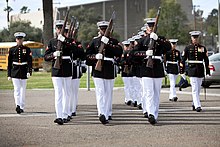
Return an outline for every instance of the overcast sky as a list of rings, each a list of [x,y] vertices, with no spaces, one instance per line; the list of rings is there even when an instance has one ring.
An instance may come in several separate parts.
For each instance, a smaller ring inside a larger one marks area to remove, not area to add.
[[[20,10],[23,6],[27,6],[31,11],[29,12],[34,12],[38,10],[39,8],[42,9],[42,0],[9,0],[9,6],[12,7],[13,11],[9,14],[15,14],[20,13]],[[218,9],[218,0],[193,0],[193,5],[197,5],[196,10],[199,9],[204,11],[203,16],[205,19],[212,10],[214,8]],[[52,5],[55,7],[62,7],[67,6],[76,5],[80,3],[90,3],[100,1],[104,1],[102,0],[53,0],[54,4]],[[6,9],[6,0],[0,0],[0,30],[4,28],[2,27],[7,27],[7,14],[4,10],[5,7]]]

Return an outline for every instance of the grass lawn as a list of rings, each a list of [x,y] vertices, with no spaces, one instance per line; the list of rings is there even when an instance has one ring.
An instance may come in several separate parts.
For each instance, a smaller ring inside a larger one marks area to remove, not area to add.
[[[49,72],[33,72],[31,77],[27,81],[27,89],[34,89],[49,88],[53,88],[52,80],[51,77],[51,73]],[[0,71],[0,89],[13,89],[13,86],[12,81],[8,81],[7,78],[7,71]],[[122,80],[121,75],[118,75],[115,81],[114,87],[123,87],[124,85]],[[81,79],[80,82],[80,88],[86,88],[87,78],[87,74],[84,74]],[[94,84],[92,79],[90,76],[90,87],[93,88],[94,88]],[[167,77],[167,82],[165,82],[165,77],[163,81],[163,86],[165,85],[169,85],[169,80]],[[178,83],[180,78],[181,77],[178,77],[177,82]]]
[[[51,76],[51,72],[33,72],[31,77],[27,80],[27,89],[31,89],[46,88],[53,88],[53,86]],[[12,81],[8,81],[7,78],[7,71],[0,71],[0,89],[13,89],[13,86]],[[84,74],[81,79],[80,82],[80,88],[86,88],[87,86],[87,74]],[[121,87],[123,86],[123,82],[120,75],[119,74],[115,81],[115,87]],[[94,88],[94,84],[91,75],[90,77],[90,87],[93,88]]]

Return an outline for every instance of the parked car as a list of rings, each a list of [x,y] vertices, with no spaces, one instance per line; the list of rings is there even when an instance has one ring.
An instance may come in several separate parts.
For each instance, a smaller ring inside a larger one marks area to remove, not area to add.
[[[208,56],[210,56],[214,54],[214,51],[208,51]]]
[[[210,72],[210,76],[206,76],[204,80],[203,78],[203,81],[202,86],[204,87],[208,87],[211,86],[209,85],[220,84],[220,53],[215,53],[217,54],[214,54],[210,56],[209,57],[209,64]]]

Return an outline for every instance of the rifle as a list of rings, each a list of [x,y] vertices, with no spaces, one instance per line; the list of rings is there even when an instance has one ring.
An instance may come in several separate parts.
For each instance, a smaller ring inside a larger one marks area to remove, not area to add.
[[[64,24],[63,25],[60,33],[63,35],[64,35],[65,28],[66,26],[69,13],[69,9],[68,7],[67,12],[64,20]],[[60,69],[61,61],[62,61],[62,57],[60,56],[56,58],[55,62],[53,67],[56,69]],[[57,43],[57,47],[56,51],[62,51],[62,43],[59,39]]]
[[[74,32],[75,24],[76,24],[74,16],[73,17],[72,15],[71,22],[67,35],[68,38],[72,38],[73,30]]]
[[[158,22],[160,14],[160,11],[161,7],[159,7],[157,14],[156,20],[153,28],[152,32],[156,33],[157,29]],[[153,68],[153,61],[152,56],[149,56],[146,64],[146,67]],[[153,38],[151,38],[150,41],[148,48],[149,46],[149,50],[154,50],[154,46],[155,42]]]
[[[111,34],[110,35],[113,25],[113,19],[115,19],[115,11],[113,11],[112,15],[109,21],[109,24],[105,32],[104,36],[109,38]],[[100,71],[102,71],[102,63],[103,65],[102,61],[103,59],[98,59],[97,64],[96,62],[95,70]],[[104,52],[105,45],[102,41],[101,44],[98,49],[99,53],[104,54]],[[104,55],[103,56],[104,59]]]
[[[74,28],[74,32],[71,34],[73,35],[72,37],[76,42],[77,38],[77,35],[79,27],[79,23],[76,19],[76,26]]]

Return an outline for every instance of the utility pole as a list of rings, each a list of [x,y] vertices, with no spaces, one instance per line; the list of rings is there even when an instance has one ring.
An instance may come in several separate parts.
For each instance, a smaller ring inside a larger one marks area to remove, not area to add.
[[[193,5],[193,9],[194,17],[194,30],[196,30],[197,29],[196,24],[196,9],[195,11],[196,7],[200,7],[200,5]]]
[[[218,0],[218,42],[219,54],[220,52],[220,0]]]

